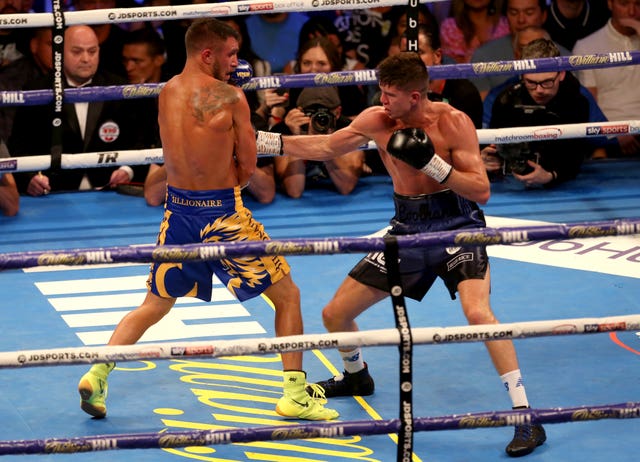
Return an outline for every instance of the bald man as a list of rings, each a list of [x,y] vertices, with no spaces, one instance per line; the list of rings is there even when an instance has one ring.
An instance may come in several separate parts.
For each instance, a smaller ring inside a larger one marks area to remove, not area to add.
[[[137,116],[139,104],[136,100],[123,101],[105,101],[72,103],[64,104],[62,110],[62,153],[106,152],[150,147],[150,137]],[[54,170],[38,173],[17,174],[16,178],[20,192],[33,196],[42,196],[54,191],[72,191],[111,188],[120,184],[138,180],[144,182],[145,168],[122,166],[111,168],[93,168]],[[126,85],[126,81],[114,75],[98,71],[100,46],[95,32],[89,26],[72,26],[65,31],[63,88],[94,86]],[[41,155],[51,153],[51,133],[55,107],[51,104],[47,106],[25,106],[18,109],[9,143],[9,149],[13,156]],[[36,80],[25,90],[50,88],[49,78]],[[32,136],[35,131],[39,136]],[[136,173],[140,178],[133,178]]]

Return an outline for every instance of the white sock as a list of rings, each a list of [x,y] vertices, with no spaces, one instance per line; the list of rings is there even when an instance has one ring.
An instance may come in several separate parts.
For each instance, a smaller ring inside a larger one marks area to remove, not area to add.
[[[505,374],[500,377],[511,399],[513,407],[522,407],[520,406],[528,407],[529,405],[527,398],[525,389],[520,370],[515,370]]]
[[[361,348],[356,348],[356,349],[344,352],[345,351],[339,351],[343,361],[345,371],[349,373],[355,373],[360,371],[364,369],[365,365],[362,357]]]

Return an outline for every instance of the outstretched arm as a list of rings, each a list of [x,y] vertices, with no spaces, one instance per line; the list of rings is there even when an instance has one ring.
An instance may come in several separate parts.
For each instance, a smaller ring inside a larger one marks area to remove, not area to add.
[[[377,126],[381,123],[380,112],[381,108],[373,107],[364,111],[352,121],[350,125],[330,134],[322,135],[308,135],[282,136],[276,133],[258,132],[257,136],[258,152],[267,154],[285,155],[303,159],[323,161],[332,159],[357,150],[373,138]]]
[[[351,125],[327,135],[309,135],[283,136],[283,154],[303,159],[324,161],[336,158],[348,153],[355,151],[368,142],[370,138],[359,131]]]

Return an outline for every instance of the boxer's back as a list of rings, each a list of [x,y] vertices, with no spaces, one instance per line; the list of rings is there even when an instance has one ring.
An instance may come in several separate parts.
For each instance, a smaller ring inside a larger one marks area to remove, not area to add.
[[[235,164],[233,157],[235,135],[233,121],[233,112],[238,101],[238,96],[232,87],[218,80],[203,74],[190,74],[184,72],[169,81],[162,90],[159,99],[159,124],[167,175],[168,184],[178,188],[195,190],[212,189],[222,189],[235,186],[238,182]]]

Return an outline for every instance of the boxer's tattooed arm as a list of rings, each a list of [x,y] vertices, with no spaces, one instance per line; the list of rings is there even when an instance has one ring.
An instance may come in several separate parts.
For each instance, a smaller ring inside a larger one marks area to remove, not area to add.
[[[232,88],[225,84],[219,83],[198,89],[192,96],[192,114],[199,122],[204,123],[206,119],[222,111],[226,105],[233,104],[238,100],[238,96]]]

